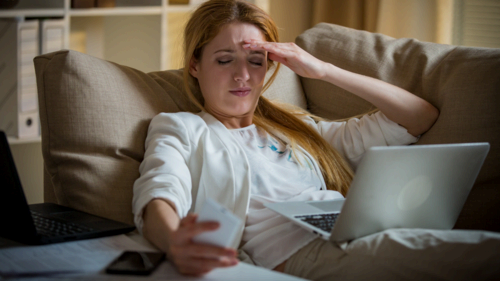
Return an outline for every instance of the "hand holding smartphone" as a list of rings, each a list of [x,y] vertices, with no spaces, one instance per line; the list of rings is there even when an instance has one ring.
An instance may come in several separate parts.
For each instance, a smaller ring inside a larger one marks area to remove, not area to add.
[[[211,199],[207,199],[203,204],[196,222],[215,221],[220,224],[219,228],[213,231],[206,231],[192,238],[194,242],[199,243],[209,244],[221,247],[228,248],[232,246],[232,243],[238,233],[243,222],[230,211]],[[126,251],[109,265],[106,269],[106,273],[117,274],[150,275],[165,258],[165,254],[160,252],[140,252]]]
[[[201,233],[193,238],[193,242],[208,244],[223,247],[231,247],[232,243],[241,227],[242,221],[227,209],[215,201],[209,198],[203,204],[198,216],[197,222],[212,221],[220,222],[220,227],[214,231],[209,231]]]
[[[128,251],[124,251],[121,255],[108,265],[106,269],[106,273],[113,274],[120,274],[143,275],[150,275],[158,266],[165,258],[165,254],[161,252],[146,252]]]

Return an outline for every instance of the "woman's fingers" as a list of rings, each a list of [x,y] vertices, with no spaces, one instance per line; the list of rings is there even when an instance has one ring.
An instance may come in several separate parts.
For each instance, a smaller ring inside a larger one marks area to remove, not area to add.
[[[194,268],[203,269],[221,267],[225,267],[232,266],[238,264],[238,260],[235,254],[228,254],[228,252],[224,252],[224,255],[217,254],[218,251],[207,251],[202,253],[185,248],[181,249],[180,248],[174,251],[173,256],[171,260],[177,267],[184,267],[184,268],[189,266]]]
[[[322,77],[325,71],[324,68],[325,63],[319,60],[302,49],[294,43],[284,43],[270,42],[251,40],[245,40],[243,47],[252,50],[263,50],[268,52],[268,58],[274,61],[282,63],[301,76],[311,78],[318,79]]]
[[[184,237],[191,239],[193,237],[204,232],[209,231],[213,231],[219,228],[219,223],[214,221],[215,222],[204,222],[196,223],[188,225],[179,230],[183,232]]]
[[[227,267],[236,265],[238,263],[236,250],[228,248],[224,248],[208,245],[192,243],[179,247],[172,247],[172,261],[176,266],[180,272],[184,274],[197,275],[205,274],[215,268],[222,267]]]
[[[196,222],[197,216],[196,214],[189,214],[181,220],[177,235],[174,239],[177,238],[181,240],[176,242],[181,243],[192,240],[191,239],[195,236],[203,232],[208,231],[212,231],[216,230],[219,226],[219,222],[202,222],[198,223]]]
[[[225,258],[236,258],[237,254],[236,250],[229,248],[224,248],[205,244],[191,243],[184,250],[191,252],[193,257],[204,258],[216,258],[216,259],[224,257]]]
[[[232,261],[228,259],[222,259],[218,260],[214,259],[185,259],[180,262],[177,266],[177,268],[180,272],[184,274],[197,276],[205,274],[216,268],[224,267],[228,267],[236,265],[239,261]]]
[[[273,61],[281,63],[285,65],[287,65],[288,61],[283,57],[280,56],[273,53],[269,53],[268,55],[269,59],[271,59]]]
[[[203,258],[219,259],[220,258],[236,258],[237,254],[236,250],[229,248],[225,248],[204,244],[200,244],[191,242],[183,245],[172,245],[171,249],[171,253],[175,256],[182,258],[190,257]]]
[[[247,43],[242,47],[247,48],[253,50],[262,50],[267,51],[280,57],[284,57],[284,58],[292,56],[296,50],[294,50],[294,46],[290,45],[294,43],[279,43],[260,41],[249,40],[244,42]]]
[[[239,261],[236,259],[223,258],[219,259],[208,259],[196,258],[192,258],[190,259],[185,259],[181,261],[180,262],[179,266],[187,268],[189,267],[195,269],[199,269],[203,270],[212,269],[219,267],[227,267],[236,265]]]
[[[192,238],[201,233],[208,231],[215,231],[219,226],[219,222],[196,222],[197,218],[197,214],[189,214],[180,221],[179,228],[174,232],[170,238],[169,255],[169,259],[174,263],[176,267],[181,273],[191,275],[201,275],[206,273],[217,267],[226,267],[235,265],[238,263],[236,250],[231,248],[226,248],[205,244],[193,243]]]

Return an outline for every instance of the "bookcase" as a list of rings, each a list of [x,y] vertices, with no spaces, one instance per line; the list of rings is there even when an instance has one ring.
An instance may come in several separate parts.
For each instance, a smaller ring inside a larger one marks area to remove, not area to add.
[[[111,8],[89,8],[81,9],[71,8],[71,0],[21,0],[15,8],[0,11],[0,18],[59,18],[64,20],[66,26],[64,47],[84,52],[97,57],[130,66],[146,72],[171,68],[179,66],[182,27],[188,17],[189,13],[205,0],[188,0],[189,4],[170,4],[168,0],[115,0],[116,6]],[[179,1],[169,1],[174,3]]]
[[[171,0],[115,0],[115,7],[109,8],[71,8],[71,0],[20,0],[16,6],[10,9],[0,9],[0,20],[16,20],[20,22],[38,21],[40,27],[55,27],[62,30],[53,30],[48,37],[53,39],[62,36],[62,48],[76,50],[100,58],[135,68],[144,72],[172,69],[182,67],[182,31],[190,13],[200,4],[207,0],[188,0],[189,4],[174,4],[187,1]],[[9,137],[9,143],[26,196],[29,204],[43,202],[43,159],[41,149],[41,137],[37,135],[23,138]],[[58,48],[57,42],[46,42],[42,40],[39,46],[39,53],[51,52]],[[269,13],[270,0],[246,0],[259,6]],[[0,81],[0,89],[5,86],[4,81]],[[38,36],[43,37],[43,33]]]
[[[13,8],[0,10],[0,20],[7,21],[16,21],[20,23],[29,23],[38,22],[39,27],[49,27],[55,24],[61,28],[62,32],[51,32],[49,37],[56,38],[61,34],[61,39],[62,48],[76,50],[100,58],[132,67],[145,72],[163,70],[181,67],[182,49],[182,29],[190,13],[200,4],[207,0],[189,0],[189,4],[174,4],[181,1],[157,0],[115,0],[115,7],[109,8],[91,8],[79,9],[71,8],[71,0],[22,0]],[[43,202],[43,159],[41,151],[41,139],[39,135],[18,138],[18,136],[9,136],[9,142],[27,199],[30,204]],[[54,51],[54,44],[45,40],[41,40],[37,50],[38,54]],[[13,67],[6,64],[4,71],[8,72],[17,67],[14,57]],[[5,80],[0,82],[0,89],[7,86]],[[13,107],[21,107],[21,99],[18,97],[19,104]],[[17,79],[18,87],[21,83],[21,79]],[[44,36],[40,32],[38,40]],[[37,107],[33,112],[37,113]],[[1,48],[7,47],[2,44]]]

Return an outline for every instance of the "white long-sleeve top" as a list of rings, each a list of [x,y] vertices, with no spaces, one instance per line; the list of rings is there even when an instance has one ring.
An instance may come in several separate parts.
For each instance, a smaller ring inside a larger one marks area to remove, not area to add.
[[[245,151],[241,145],[224,125],[210,114],[203,112],[196,114],[181,112],[177,113],[160,113],[152,119],[146,140],[144,159],[139,168],[140,176],[134,184],[133,210],[135,223],[140,232],[143,224],[142,216],[144,207],[154,198],[168,198],[175,206],[180,217],[186,216],[189,211],[197,212],[206,198],[211,198],[227,208],[245,222],[248,213],[251,185],[250,167]],[[417,141],[415,137],[407,133],[406,129],[393,122],[380,112],[357,119],[351,119],[345,122],[315,122],[309,118],[304,120],[310,125],[335,148],[355,169],[365,151],[372,146],[402,145]],[[240,243],[244,228],[243,226],[232,245],[237,248]],[[313,159],[312,166],[316,174],[321,175],[318,165]],[[320,175],[321,189],[326,190],[325,182]],[[272,132],[281,139],[287,141],[279,132]],[[306,151],[301,150],[304,156],[312,159]]]
[[[250,199],[245,226],[242,238],[242,248],[252,259],[255,264],[271,269],[284,261],[301,248],[317,237],[313,234],[296,225],[289,220],[264,206],[265,203],[291,201],[330,200],[344,198],[339,192],[322,189],[322,176],[316,173],[312,159],[299,155],[293,155],[291,146],[280,141],[254,125],[243,128],[230,131],[245,151],[250,167],[251,186],[250,191]]]

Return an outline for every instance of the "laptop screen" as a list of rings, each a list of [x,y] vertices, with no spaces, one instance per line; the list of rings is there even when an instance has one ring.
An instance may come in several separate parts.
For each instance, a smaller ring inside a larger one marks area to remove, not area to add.
[[[5,133],[0,130],[0,226],[0,236],[8,238],[16,238],[16,240],[21,240],[20,237],[34,237],[36,234],[36,230],[34,226],[29,207],[26,200],[10,149]]]

